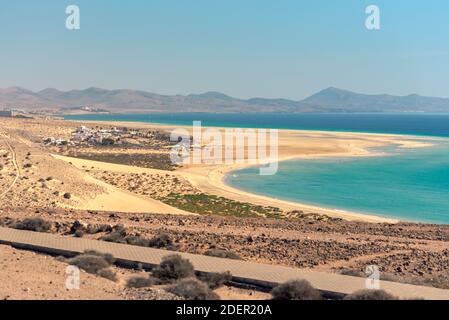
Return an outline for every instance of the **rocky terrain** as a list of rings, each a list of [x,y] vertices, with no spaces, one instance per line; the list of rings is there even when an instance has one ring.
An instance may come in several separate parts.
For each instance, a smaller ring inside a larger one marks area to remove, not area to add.
[[[111,234],[118,225],[125,230],[125,237],[132,238],[134,243],[140,244],[134,238],[147,240],[162,234],[168,235],[172,244],[167,249],[191,253],[204,254],[211,250],[220,250],[231,252],[245,260],[332,272],[363,276],[368,265],[378,265],[384,279],[410,283],[449,288],[448,266],[449,260],[448,250],[449,226],[427,225],[404,223],[395,225],[349,222],[336,219],[330,219],[326,221],[317,220],[313,217],[290,220],[209,216],[182,216],[120,213],[64,210],[41,210],[37,211],[17,210],[0,210],[1,224],[10,225],[12,220],[21,218],[38,216],[52,222],[52,232],[70,236],[79,236],[100,239]],[[114,241],[127,241],[124,237]],[[77,229],[84,230],[75,235]]]
[[[148,274],[138,270],[124,269],[115,266],[111,267],[111,272],[116,278],[110,279],[81,270],[79,288],[67,286],[67,279],[70,274],[67,270],[68,264],[61,258],[13,248],[8,246],[0,245],[0,267],[2,271],[0,275],[0,300],[183,300],[183,298],[167,291],[165,285],[156,285],[151,287],[137,288],[129,287],[128,281],[135,277],[148,277]],[[270,299],[270,294],[263,293],[248,289],[240,289],[227,286],[223,286],[215,290],[219,298],[224,299]]]

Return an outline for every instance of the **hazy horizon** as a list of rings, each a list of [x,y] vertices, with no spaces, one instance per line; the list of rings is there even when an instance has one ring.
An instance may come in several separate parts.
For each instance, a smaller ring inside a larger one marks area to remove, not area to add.
[[[307,96],[297,99],[293,99],[277,96],[272,97],[266,96],[258,96],[242,97],[231,95],[226,92],[217,90],[209,91],[192,92],[183,94],[181,93],[167,93],[163,94],[152,90],[146,90],[131,88],[122,88],[90,87],[84,87],[68,89],[64,90],[59,88],[52,87],[48,87],[36,90],[30,89],[23,86],[17,85],[5,87],[0,87],[0,91],[3,90],[18,88],[31,91],[37,93],[47,90],[55,90],[66,93],[72,91],[85,91],[91,89],[97,89],[109,91],[118,91],[122,90],[129,91],[141,91],[150,93],[158,95],[177,96],[201,95],[203,94],[214,93],[222,94],[236,99],[243,100],[247,100],[260,98],[269,99],[282,99],[296,101],[301,101],[306,99],[314,95],[327,90],[333,89],[350,92],[350,93],[366,95],[372,96],[375,95],[385,95],[390,96],[405,97],[415,95],[426,97],[436,98],[449,99],[449,94],[446,96],[427,96],[419,93],[413,92],[407,94],[399,95],[395,95],[388,92],[377,93],[363,92],[359,92],[346,88],[339,88],[331,86],[326,87],[319,90]]]

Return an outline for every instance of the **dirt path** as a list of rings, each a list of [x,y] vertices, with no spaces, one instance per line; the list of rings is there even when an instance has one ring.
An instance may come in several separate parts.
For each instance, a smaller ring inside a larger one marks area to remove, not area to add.
[[[10,151],[12,156],[12,160],[16,173],[16,175],[13,181],[9,187],[2,193],[0,195],[0,199],[4,197],[14,186],[20,177],[20,169],[17,162],[16,152],[15,151],[10,144],[10,143],[5,140],[5,142],[8,147]],[[6,138],[8,137],[0,133],[1,137],[2,136]]]

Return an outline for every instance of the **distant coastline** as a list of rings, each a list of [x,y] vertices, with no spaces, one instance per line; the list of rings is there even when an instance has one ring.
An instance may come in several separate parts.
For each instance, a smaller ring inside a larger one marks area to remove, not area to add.
[[[407,113],[316,113],[296,114],[274,113],[265,114],[229,113],[187,113],[140,113],[136,114],[130,113],[97,114],[67,115],[63,118],[70,120],[127,122],[166,125],[191,126],[193,121],[201,120],[203,126],[212,127],[268,128],[290,130],[304,130],[338,132],[347,132],[389,134],[429,137],[449,137],[449,114]]]
[[[401,145],[405,148],[418,148],[430,146],[425,137],[400,135],[394,134],[348,132],[296,130],[280,130],[281,138],[281,150],[280,161],[295,159],[315,159],[349,157],[367,157],[381,155],[369,149],[394,144]],[[373,222],[383,222],[396,223],[398,219],[373,214],[369,214],[351,210],[331,209],[332,206],[320,206],[308,205],[300,202],[277,199],[273,196],[264,196],[234,188],[226,183],[225,178],[228,173],[248,167],[248,165],[230,166],[206,166],[183,169],[179,171],[182,175],[205,192],[222,196],[243,202],[248,201],[255,204],[279,207],[285,210],[302,210],[342,218],[348,220],[359,220]],[[188,128],[189,126],[179,124],[158,124],[146,122],[121,122],[113,119],[115,125],[158,128],[168,130],[175,127],[183,127]],[[110,121],[93,121],[84,120],[88,122],[110,124]],[[406,221],[411,219],[400,219]],[[303,148],[306,142],[307,147]],[[433,138],[438,140],[441,138]]]

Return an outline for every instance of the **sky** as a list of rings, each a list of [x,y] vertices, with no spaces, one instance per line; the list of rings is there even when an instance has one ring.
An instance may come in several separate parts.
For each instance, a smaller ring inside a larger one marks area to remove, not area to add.
[[[185,94],[218,91],[240,98],[259,97],[301,99],[330,86],[370,94],[384,93],[403,95],[415,93],[432,96],[449,97],[449,1],[445,0],[269,0],[78,0],[0,0],[0,88],[21,86],[35,91],[50,87],[62,90],[81,89],[94,86],[109,89],[137,89],[163,94]],[[81,16],[81,30],[67,30],[65,25],[67,5],[79,5]],[[369,30],[365,27],[366,7],[373,4],[380,8],[381,30]]]

